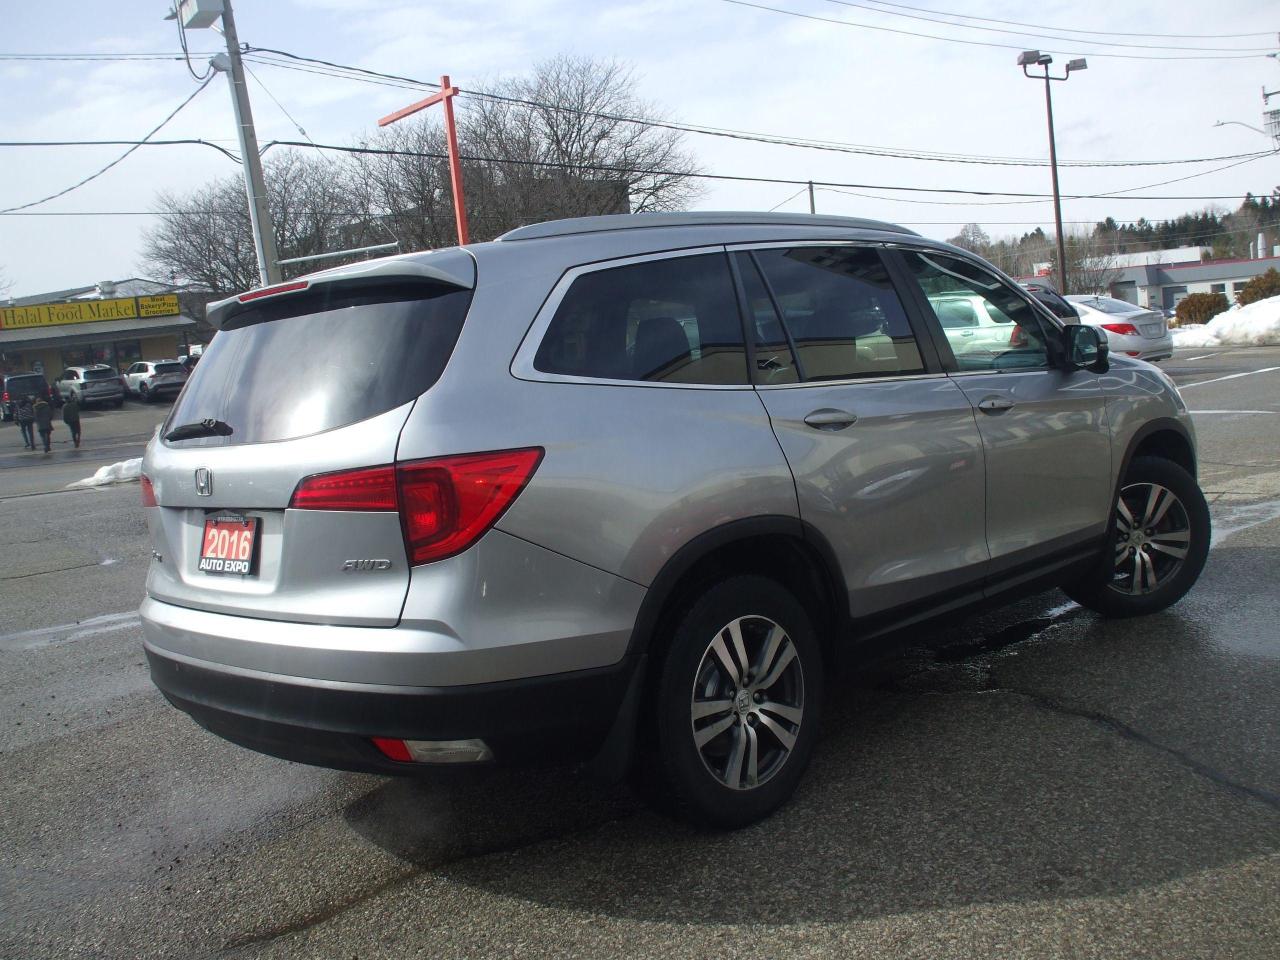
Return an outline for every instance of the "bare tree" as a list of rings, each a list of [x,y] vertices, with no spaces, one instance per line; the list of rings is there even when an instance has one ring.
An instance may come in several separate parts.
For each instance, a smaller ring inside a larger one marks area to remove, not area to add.
[[[949,238],[947,242],[982,256],[986,256],[991,244],[990,236],[979,224],[971,223],[965,225],[956,236]]]
[[[1052,258],[1052,274],[1060,289],[1075,294],[1111,295],[1111,286],[1120,278],[1121,270],[1117,265],[1117,257],[1108,247],[1105,241],[1090,233],[1075,233],[1064,236],[1065,268],[1065,287],[1063,283],[1063,274],[1057,262],[1056,250]]]
[[[260,281],[242,178],[234,174],[206,185],[188,194],[159,193],[155,204],[162,223],[147,233],[144,245],[145,268],[152,274],[224,294],[257,286]],[[283,151],[270,157],[264,170],[278,247],[282,260],[387,241],[391,236],[359,201],[354,185],[360,183],[349,163],[295,151]],[[306,264],[284,267],[284,276],[295,276],[315,267]],[[336,265],[337,259],[322,265]]]
[[[457,122],[468,216],[473,239],[486,240],[522,224],[566,217],[682,209],[698,196],[697,166],[683,147],[683,134],[643,122],[663,119],[658,109],[637,97],[632,70],[616,62],[562,56],[538,64],[530,76],[502,81],[487,88],[484,95],[467,96]],[[366,145],[378,149],[432,154],[428,157],[367,154],[358,164],[366,181],[361,193],[372,214],[381,215],[410,248],[442,246],[456,242],[443,132],[436,117],[426,114],[411,123],[401,123],[379,132]]]

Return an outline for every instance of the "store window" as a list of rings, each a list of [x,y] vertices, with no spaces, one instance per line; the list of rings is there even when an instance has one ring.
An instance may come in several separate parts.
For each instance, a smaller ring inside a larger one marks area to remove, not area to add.
[[[118,370],[123,371],[136,362],[142,359],[140,341],[136,340],[118,341],[113,344],[115,352],[115,364]]]
[[[78,347],[62,349],[61,354],[64,367],[79,366],[87,366],[97,364],[104,364],[115,366],[114,352],[111,344],[91,344]]]

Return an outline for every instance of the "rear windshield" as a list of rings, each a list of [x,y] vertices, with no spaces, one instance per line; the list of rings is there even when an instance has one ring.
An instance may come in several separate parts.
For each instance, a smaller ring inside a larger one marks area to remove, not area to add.
[[[157,363],[155,366],[155,373],[159,374],[180,373],[185,372],[185,368],[178,362],[171,362],[169,363]]]
[[[12,393],[35,392],[43,391],[47,385],[43,377],[37,374],[29,374],[31,375],[13,376],[8,378],[4,381],[6,389]]]
[[[83,377],[86,381],[114,379],[117,375],[112,369],[105,368],[99,369],[84,370]]]
[[[413,282],[356,291],[336,291],[326,287],[301,296],[282,296],[233,317],[205,349],[169,417],[164,431],[208,419],[223,421],[233,432],[227,437],[204,437],[175,441],[185,446],[227,445],[285,440],[311,435],[375,416],[409,401],[430,388],[441,375],[456,342],[473,292],[438,283]]]
[[[1096,297],[1077,301],[1087,306],[1110,315],[1121,315],[1141,311],[1140,307],[1128,302],[1106,297]]]

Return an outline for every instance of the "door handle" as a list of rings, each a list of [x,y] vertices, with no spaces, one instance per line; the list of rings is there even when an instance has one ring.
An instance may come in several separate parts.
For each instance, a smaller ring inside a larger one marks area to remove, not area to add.
[[[857,415],[848,412],[832,408],[823,408],[814,411],[804,417],[804,422],[808,425],[817,429],[826,430],[841,430],[857,422]]]
[[[983,412],[989,414],[994,414],[1003,412],[1015,406],[1014,401],[1004,397],[988,397],[978,403],[978,408]]]

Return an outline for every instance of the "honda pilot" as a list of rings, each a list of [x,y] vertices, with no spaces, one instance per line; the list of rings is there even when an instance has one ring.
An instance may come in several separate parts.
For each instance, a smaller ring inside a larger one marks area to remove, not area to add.
[[[1196,479],[1195,437],[1187,409],[1169,377],[1144,361],[1110,356],[1096,327],[1064,324],[1026,291],[975,255],[888,223],[823,216],[691,213],[596,217],[525,226],[490,242],[346,265],[210,304],[208,319],[219,330],[145,455],[141,490],[154,547],[141,614],[151,675],[168,700],[218,736],[277,757],[348,770],[407,775],[441,766],[590,760],[614,776],[633,770],[666,807],[698,823],[734,828],[768,815],[792,795],[813,750],[825,688],[875,646],[942,615],[1055,587],[1105,617],[1145,615],[1173,605],[1196,581],[1209,550],[1209,515]],[[1000,335],[976,340],[948,319],[957,303],[991,318]]]

